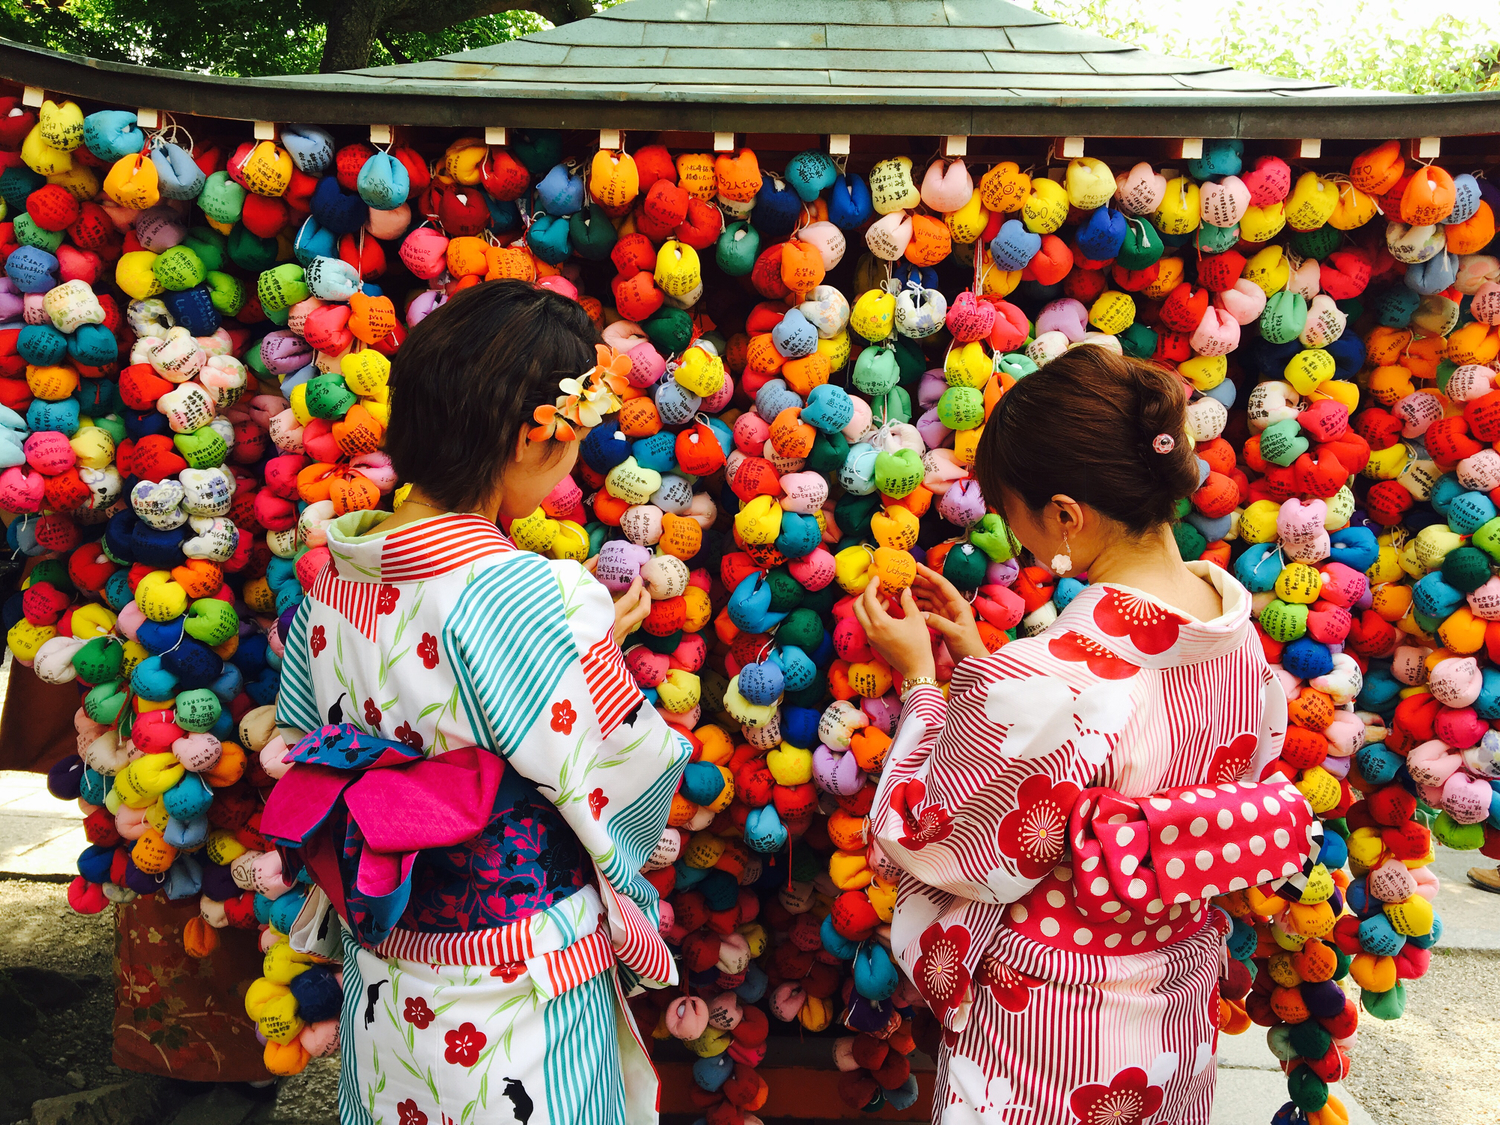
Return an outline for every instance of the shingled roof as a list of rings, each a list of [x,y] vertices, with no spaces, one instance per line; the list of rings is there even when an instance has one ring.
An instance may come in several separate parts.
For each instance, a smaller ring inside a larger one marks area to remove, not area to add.
[[[338,123],[829,134],[1146,137],[1350,138],[1500,134],[1500,93],[1412,97],[1238,71],[1215,62],[1172,58],[1107,39],[1003,0],[625,0],[593,17],[498,45],[410,64],[318,75],[230,80],[82,59],[0,40],[0,76],[74,95],[219,117]]]

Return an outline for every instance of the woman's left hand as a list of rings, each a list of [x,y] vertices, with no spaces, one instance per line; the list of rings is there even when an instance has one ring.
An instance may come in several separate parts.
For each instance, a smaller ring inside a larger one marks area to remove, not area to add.
[[[631,586],[615,600],[615,622],[613,633],[616,643],[622,645],[628,636],[650,614],[652,603],[651,597],[644,587],[642,579],[638,577],[632,581]]]
[[[870,644],[901,681],[915,677],[935,677],[935,665],[930,634],[910,589],[903,589],[900,599],[903,617],[897,619],[888,613],[879,594],[879,578],[872,578],[865,590],[853,603],[853,612],[863,629]]]

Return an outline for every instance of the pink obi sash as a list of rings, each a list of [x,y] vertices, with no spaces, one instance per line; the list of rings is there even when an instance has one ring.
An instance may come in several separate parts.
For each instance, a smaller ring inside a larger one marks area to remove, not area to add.
[[[1068,838],[1071,854],[1043,882],[1004,911],[1007,927],[1045,946],[1098,955],[1120,955],[1157,950],[1202,927],[1205,899],[1298,874],[1306,862],[1316,821],[1303,795],[1289,782],[1239,782],[1183,787],[1136,799],[1105,788],[1084,789],[1069,819]]]

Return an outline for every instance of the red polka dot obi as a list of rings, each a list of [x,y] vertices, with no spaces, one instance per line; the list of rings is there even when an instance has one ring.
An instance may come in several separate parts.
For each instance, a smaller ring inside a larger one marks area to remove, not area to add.
[[[1204,786],[1183,786],[1134,800],[1107,788],[1084,789],[1067,820],[1067,842],[1072,854],[1028,893],[1005,909],[1007,927],[1042,945],[1088,954],[1115,955],[1152,951],[1177,940],[1201,926],[1205,899],[1297,873],[1316,823],[1304,799],[1291,783],[1238,781]]]

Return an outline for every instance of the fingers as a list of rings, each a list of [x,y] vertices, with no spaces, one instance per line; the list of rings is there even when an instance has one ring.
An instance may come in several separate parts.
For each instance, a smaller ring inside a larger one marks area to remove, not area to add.
[[[938,633],[946,640],[956,639],[965,635],[966,631],[964,627],[949,620],[936,613],[925,613],[922,618],[928,626]]]
[[[594,555],[586,559],[582,564],[586,570],[592,573],[596,572],[598,560],[598,555]]]
[[[918,575],[938,590],[942,596],[951,602],[963,602],[964,600],[957,588],[939,572],[922,564],[918,564],[917,569]]]

